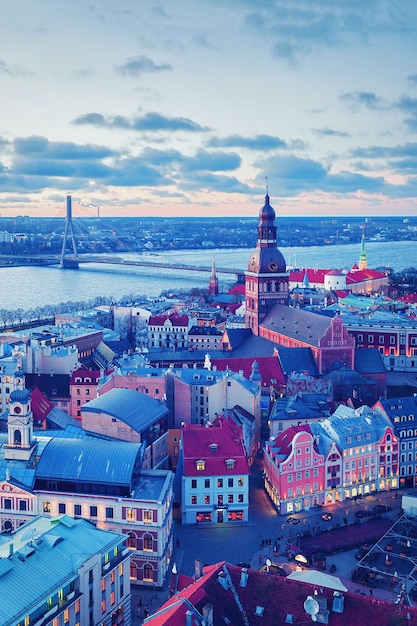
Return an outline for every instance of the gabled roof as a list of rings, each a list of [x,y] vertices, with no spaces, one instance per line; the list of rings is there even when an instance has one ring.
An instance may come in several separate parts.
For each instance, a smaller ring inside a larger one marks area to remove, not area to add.
[[[287,377],[294,372],[303,372],[315,378],[319,376],[317,365],[310,348],[289,348],[277,345],[276,350],[283,374]]]
[[[315,597],[328,612],[329,626],[343,626],[357,624],[385,626],[406,626],[417,621],[417,609],[409,606],[399,606],[391,602],[379,600],[356,593],[344,592],[336,602],[333,589],[247,569],[247,578],[240,567],[223,562],[203,568],[202,577],[180,592],[172,596],[155,614],[143,621],[148,626],[184,626],[187,607],[190,602],[201,617],[204,606],[213,605],[213,622],[216,626],[222,624],[261,626],[275,626],[289,623],[298,624],[312,624],[312,619],[304,607],[308,596]],[[198,618],[192,623],[199,625],[203,622]]]
[[[188,325],[189,319],[187,315],[181,315],[174,313],[175,314],[167,315],[151,316],[148,321],[148,326],[163,326],[166,321],[170,321],[173,326],[182,327],[187,327]]]
[[[268,313],[260,325],[261,328],[281,334],[312,346],[318,347],[320,339],[327,333],[332,323],[331,318],[326,316],[293,307],[290,307],[276,303]]]
[[[188,425],[182,430],[182,437],[184,461],[184,476],[215,476],[228,474],[233,475],[237,474],[242,475],[249,473],[249,468],[241,438],[241,429],[233,419],[224,418],[215,421],[211,427]],[[203,470],[197,470],[197,463],[200,459],[206,463]],[[229,459],[234,461],[234,466],[227,469],[226,463]]]
[[[285,384],[285,379],[278,361],[277,357],[272,356],[264,357],[261,356],[256,358],[259,368],[259,373],[261,377],[262,386],[276,385]],[[212,365],[216,366],[217,370],[222,371],[229,369],[234,372],[238,372],[242,371],[245,378],[250,379],[251,374],[254,361],[254,357],[232,358],[225,357],[224,359],[218,359],[212,360]]]
[[[355,348],[355,370],[363,375],[386,374],[386,370],[380,353],[377,348]]]
[[[226,328],[224,333],[227,338],[232,350],[236,350],[239,346],[252,336],[252,331],[248,328]]]
[[[305,402],[299,395],[288,398],[283,398],[276,401],[270,415],[270,421],[282,421],[298,419],[319,419],[323,418],[323,411],[320,411],[319,408],[315,409],[309,404]]]

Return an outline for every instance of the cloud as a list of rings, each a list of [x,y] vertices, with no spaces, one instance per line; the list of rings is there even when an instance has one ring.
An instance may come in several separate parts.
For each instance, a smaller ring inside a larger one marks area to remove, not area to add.
[[[230,193],[253,194],[253,189],[248,185],[239,180],[238,178],[215,174],[208,172],[204,172],[200,173],[196,173],[181,182],[181,188],[189,190]]]
[[[38,136],[32,136],[24,138],[16,138],[13,143],[15,155],[21,157],[34,158],[38,159],[75,160],[90,158],[100,159],[115,155],[114,151],[106,147],[88,144],[84,145],[80,145],[68,142],[50,142],[47,138]]]
[[[124,76],[136,77],[144,73],[154,73],[164,71],[172,71],[172,66],[167,63],[158,64],[148,57],[143,55],[128,58],[123,64],[115,67],[116,72]]]
[[[362,108],[366,108],[374,110],[383,110],[387,108],[387,104],[379,96],[373,92],[363,91],[356,91],[342,94],[339,99],[342,103],[346,105],[353,111],[357,111]]]
[[[241,160],[240,156],[234,153],[216,152],[209,152],[201,150],[197,152],[191,157],[183,160],[182,165],[182,172],[190,172],[203,170],[206,171],[232,171],[238,169],[241,164]]]
[[[179,117],[168,117],[155,112],[149,112],[142,116],[129,118],[125,116],[117,115],[105,116],[99,113],[92,112],[76,117],[71,123],[78,125],[90,125],[103,128],[116,129],[124,129],[138,131],[168,131],[175,132],[179,131],[194,132],[201,132],[210,130],[187,118]]]
[[[369,0],[365,3],[361,0],[352,0],[342,3],[331,0],[323,0],[315,3],[302,0],[280,1],[238,0],[228,0],[228,4],[237,8],[238,3],[240,13],[244,12],[243,23],[247,30],[270,44],[275,55],[284,59],[291,64],[297,63],[315,49],[347,48],[362,44],[370,44],[378,35],[387,35],[400,34],[404,36],[415,37],[416,9],[414,3],[402,4],[400,11],[391,0]]]
[[[313,133],[318,136],[323,137],[335,137],[348,138],[352,135],[344,131],[340,131],[328,128],[322,128],[320,129],[316,128],[318,129],[313,129]]]
[[[251,150],[273,150],[279,148],[283,148],[287,145],[285,141],[277,137],[265,134],[261,134],[251,138],[238,135],[233,135],[222,138],[211,138],[208,142],[209,147],[236,147],[245,148]]]
[[[26,77],[33,76],[32,72],[27,69],[20,66],[15,66],[7,64],[6,62],[0,59],[0,75],[10,76],[11,78],[16,77]]]
[[[401,111],[410,116],[405,118],[404,122],[410,130],[414,132],[417,131],[417,99],[406,96],[402,96],[398,102],[397,100],[396,107]]]
[[[417,85],[417,72],[416,74],[412,74],[407,77],[407,80],[413,84],[413,85]]]
[[[273,195],[294,196],[304,192],[329,192],[341,194],[349,194],[361,191],[368,193],[388,193],[386,189],[390,187],[382,177],[367,176],[354,172],[345,171],[334,173],[320,163],[311,159],[292,156],[276,156],[264,162],[263,173],[267,175],[270,189],[275,189],[279,191]],[[259,185],[263,184],[259,176]]]

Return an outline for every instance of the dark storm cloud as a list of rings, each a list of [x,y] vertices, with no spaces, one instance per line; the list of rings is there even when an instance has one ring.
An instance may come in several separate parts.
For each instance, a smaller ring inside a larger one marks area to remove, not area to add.
[[[125,129],[139,131],[171,131],[202,132],[210,129],[204,127],[193,121],[187,118],[179,117],[167,117],[155,112],[146,113],[145,115],[130,118],[118,115],[106,116],[99,113],[91,112],[77,117],[71,122],[76,125],[90,125],[103,128],[116,129]]]
[[[287,146],[286,142],[277,137],[265,134],[261,134],[254,137],[248,137],[237,135],[228,136],[221,138],[212,138],[208,141],[208,145],[212,147],[236,147],[245,148],[251,150],[273,150],[279,148],[283,148]]]
[[[123,64],[115,67],[115,71],[123,76],[136,77],[144,73],[154,73],[164,71],[172,71],[172,66],[167,63],[158,64],[148,57],[143,55],[128,58]]]

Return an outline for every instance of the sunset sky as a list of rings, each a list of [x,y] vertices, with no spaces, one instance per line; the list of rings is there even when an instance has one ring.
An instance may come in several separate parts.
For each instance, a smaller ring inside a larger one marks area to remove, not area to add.
[[[227,215],[256,216],[268,185],[271,201],[278,215],[415,215],[417,211],[417,2],[413,0],[155,0],[15,0],[0,3],[0,215],[57,215],[65,210],[65,195],[72,195],[74,214],[93,214],[99,205],[101,215]]]

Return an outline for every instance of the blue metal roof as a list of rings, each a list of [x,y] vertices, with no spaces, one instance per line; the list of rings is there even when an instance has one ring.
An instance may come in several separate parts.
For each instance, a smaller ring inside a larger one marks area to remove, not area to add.
[[[142,393],[133,390],[120,388],[115,388],[102,395],[92,400],[82,407],[82,412],[103,413],[116,418],[125,423],[138,432],[140,432],[149,427],[157,421],[168,414],[168,410],[164,404]]]
[[[96,438],[66,439],[54,438],[47,445],[40,459],[36,472],[36,478],[45,479],[82,482],[130,485],[135,465],[140,457],[141,444],[119,441],[107,441]]]

